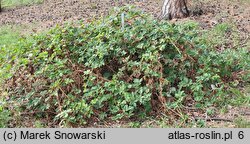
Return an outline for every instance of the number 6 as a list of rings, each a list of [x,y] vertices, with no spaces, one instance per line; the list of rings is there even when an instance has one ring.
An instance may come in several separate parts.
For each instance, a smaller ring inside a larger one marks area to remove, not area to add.
[[[238,138],[240,139],[244,139],[244,132],[243,131],[239,131],[238,134]]]

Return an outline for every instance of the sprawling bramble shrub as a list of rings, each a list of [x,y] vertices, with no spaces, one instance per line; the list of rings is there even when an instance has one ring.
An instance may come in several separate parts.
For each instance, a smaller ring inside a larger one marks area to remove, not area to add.
[[[210,47],[206,40],[200,34],[196,24],[192,22],[179,25],[153,19],[152,17],[129,7],[124,7],[119,9],[115,9],[110,16],[92,22],[87,24],[83,23],[79,26],[73,26],[69,25],[61,27],[57,26],[48,33],[34,36],[34,41],[30,42],[23,40],[14,48],[19,49],[11,63],[15,62],[13,76],[8,76],[7,83],[7,90],[10,98],[14,101],[18,101],[18,107],[23,111],[28,111],[43,117],[47,116],[59,122],[64,122],[68,124],[85,124],[91,118],[103,119],[109,117],[116,119],[132,116],[139,113],[146,114],[151,111],[166,111],[170,108],[174,108],[184,106],[191,106],[212,105],[223,95],[229,83],[236,79],[240,82],[244,78],[248,79],[246,73],[249,68],[249,53],[246,49],[218,51]],[[121,22],[121,13],[125,14],[123,28]],[[233,56],[229,53],[235,53]]]

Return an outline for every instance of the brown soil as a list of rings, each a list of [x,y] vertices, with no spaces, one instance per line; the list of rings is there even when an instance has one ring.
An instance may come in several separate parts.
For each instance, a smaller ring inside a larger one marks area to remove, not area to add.
[[[24,24],[35,23],[39,24],[41,28],[46,28],[54,26],[56,24],[61,24],[67,21],[86,20],[103,15],[107,15],[108,11],[115,6],[117,6],[128,3],[136,5],[144,11],[152,14],[156,17],[160,14],[162,1],[158,0],[146,0],[143,2],[125,2],[121,3],[114,0],[103,0],[99,1],[83,0],[45,0],[44,3],[39,5],[25,6],[20,7],[3,9],[3,12],[0,13],[0,25],[7,24]],[[228,22],[236,24],[239,29],[243,32],[250,32],[250,3],[242,0],[235,0],[235,2],[229,2],[226,0],[207,0],[204,2],[190,2],[189,7],[193,15],[187,19],[198,21],[203,28],[211,27],[219,23]]]
[[[99,17],[103,15],[107,15],[110,9],[116,6],[120,6],[126,3],[120,3],[116,1],[108,0],[101,0],[100,2],[96,1],[80,0],[45,0],[42,4],[29,6],[25,6],[13,8],[3,9],[3,11],[0,15],[0,25],[8,24],[12,25],[13,24],[28,24],[33,23],[37,24],[39,29],[42,28],[42,29],[52,27],[56,25],[56,24],[60,24],[64,23],[68,21],[73,21],[81,20],[86,21],[90,19]],[[158,9],[158,3],[153,4],[152,0],[144,3],[136,2],[134,4],[142,7],[147,10],[156,12],[156,9]],[[150,8],[146,7],[150,4]]]

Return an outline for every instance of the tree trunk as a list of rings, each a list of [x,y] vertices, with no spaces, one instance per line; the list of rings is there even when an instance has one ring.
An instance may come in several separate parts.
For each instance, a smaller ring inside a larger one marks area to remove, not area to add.
[[[162,13],[161,17],[164,19],[168,19],[179,18],[186,17],[190,14],[189,13],[187,6],[187,0],[164,0],[164,3],[162,9]]]

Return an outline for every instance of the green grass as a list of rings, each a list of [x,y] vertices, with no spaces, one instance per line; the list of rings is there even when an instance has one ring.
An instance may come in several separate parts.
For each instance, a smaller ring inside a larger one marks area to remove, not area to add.
[[[0,26],[0,51],[1,55],[0,56],[0,68],[1,66],[0,73],[1,73],[6,70],[2,68],[6,63],[8,55],[8,53],[7,51],[11,49],[6,49],[6,47],[10,47],[10,45],[11,45],[18,42],[19,38],[21,38],[21,28],[23,27],[19,26],[3,25],[4,26]],[[4,122],[5,118],[4,116],[6,115],[4,110],[2,110],[1,111],[1,107],[3,109],[0,104],[0,127],[4,127]],[[0,89],[0,98],[3,98],[5,96],[6,92],[1,88]],[[4,80],[3,79],[6,75],[5,71],[4,74],[0,75],[0,84],[2,84]],[[0,99],[0,103],[2,103],[2,100]]]
[[[39,4],[43,2],[43,0],[2,0],[2,7],[9,7],[22,6],[26,5]]]
[[[234,122],[237,128],[250,128],[250,121],[246,120],[244,117],[241,116],[237,118]]]
[[[1,25],[0,28],[0,47],[4,45],[8,46],[8,45],[16,43],[22,37],[27,37],[33,33],[33,29],[36,29],[39,25],[39,23],[29,23],[31,24],[14,25]]]
[[[4,25],[2,26],[0,26],[0,46],[3,45],[8,45],[12,43],[17,42],[18,40],[21,36],[21,34],[22,26],[5,25]]]

